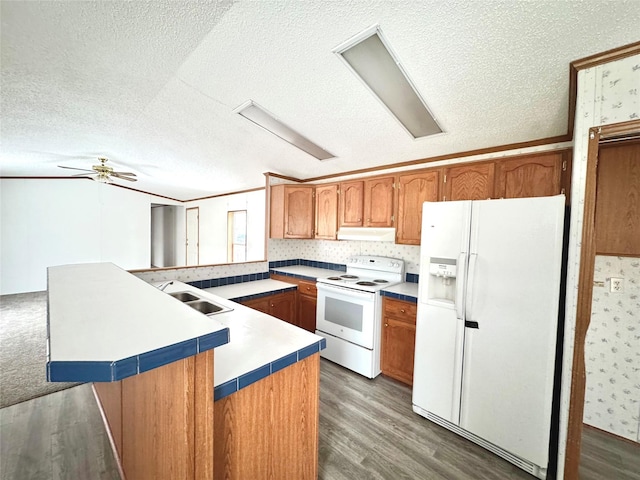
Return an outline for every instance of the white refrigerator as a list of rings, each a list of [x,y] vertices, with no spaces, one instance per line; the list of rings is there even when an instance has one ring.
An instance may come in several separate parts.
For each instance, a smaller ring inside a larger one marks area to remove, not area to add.
[[[415,412],[481,445],[540,478],[546,478],[550,433],[561,274],[565,197],[560,195],[552,197],[472,201],[428,202],[424,203],[420,261],[419,294],[413,391],[413,408]]]

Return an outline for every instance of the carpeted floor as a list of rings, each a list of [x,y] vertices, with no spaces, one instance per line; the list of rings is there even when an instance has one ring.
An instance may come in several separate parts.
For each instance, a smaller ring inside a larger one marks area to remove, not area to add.
[[[47,292],[33,292],[0,296],[0,409],[4,407],[77,385],[76,383],[49,383],[46,379],[46,330]]]

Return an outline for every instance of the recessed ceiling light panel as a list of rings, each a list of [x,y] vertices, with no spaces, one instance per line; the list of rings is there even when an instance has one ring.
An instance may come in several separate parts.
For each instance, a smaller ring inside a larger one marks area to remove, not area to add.
[[[238,107],[233,111],[264,129],[319,160],[324,160],[334,158],[334,155],[326,151],[299,133],[280,121],[271,113],[253,101],[249,100]]]
[[[349,67],[396,118],[415,139],[436,134],[443,132],[401,65],[398,59],[391,50],[378,25],[374,25],[333,50]]]

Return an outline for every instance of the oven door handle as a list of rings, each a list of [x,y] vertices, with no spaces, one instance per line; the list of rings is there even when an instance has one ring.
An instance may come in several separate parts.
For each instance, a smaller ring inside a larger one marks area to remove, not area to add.
[[[374,292],[362,291],[346,287],[331,285],[326,284],[318,282],[316,285],[318,292],[322,292],[329,293],[334,292],[349,295],[350,297],[370,299],[375,297],[376,293]]]

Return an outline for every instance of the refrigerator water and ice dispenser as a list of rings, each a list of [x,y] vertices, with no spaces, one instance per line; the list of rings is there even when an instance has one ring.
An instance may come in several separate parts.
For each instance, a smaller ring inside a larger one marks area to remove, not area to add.
[[[456,259],[448,258],[430,257],[429,262],[429,276],[426,291],[426,303],[454,308],[455,307],[456,291],[457,263]]]

